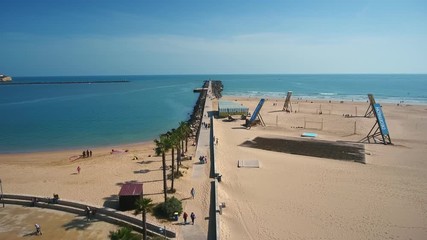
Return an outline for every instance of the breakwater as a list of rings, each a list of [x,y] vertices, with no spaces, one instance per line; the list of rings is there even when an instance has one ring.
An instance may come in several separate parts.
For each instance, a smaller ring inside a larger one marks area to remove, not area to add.
[[[211,81],[212,86],[211,84],[212,89],[212,93],[215,97],[216,98],[218,99],[222,97],[223,86],[222,81],[218,80],[213,80]]]
[[[193,109],[193,111],[188,122],[193,133],[196,137],[196,141],[197,143],[198,139],[201,123],[201,120],[203,116],[204,106],[206,98],[207,92],[205,91],[200,91],[200,93],[195,105]],[[208,88],[209,83],[208,81],[204,81],[202,88]]]
[[[198,139],[201,124],[202,122],[201,120],[203,116],[205,102],[207,94],[207,91],[200,91],[200,93],[195,105],[193,109],[193,111],[188,122],[190,126],[193,131],[193,133],[196,137],[196,142]],[[221,81],[217,80],[209,80],[211,81],[205,80],[202,85],[201,89],[208,89],[209,85],[209,82],[211,82],[212,94],[218,99],[223,96],[222,95],[223,85]]]
[[[117,83],[127,83],[131,81],[125,80],[112,80],[110,81],[74,81],[48,82],[2,82],[0,85],[44,85],[63,84],[98,84]]]

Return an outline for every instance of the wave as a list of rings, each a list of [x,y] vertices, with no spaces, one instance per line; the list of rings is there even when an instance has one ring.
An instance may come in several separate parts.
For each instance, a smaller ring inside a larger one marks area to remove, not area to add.
[[[337,100],[361,102],[367,102],[368,100],[367,94],[351,94],[327,93],[319,93],[297,94],[294,92],[291,99],[303,99],[322,100],[326,100],[337,101]],[[226,95],[242,97],[267,98],[286,98],[286,92],[254,91],[231,91],[224,94]],[[383,103],[399,103],[422,104],[427,104],[427,97],[421,96],[404,97],[392,96],[383,96],[379,95],[374,97],[378,102]]]

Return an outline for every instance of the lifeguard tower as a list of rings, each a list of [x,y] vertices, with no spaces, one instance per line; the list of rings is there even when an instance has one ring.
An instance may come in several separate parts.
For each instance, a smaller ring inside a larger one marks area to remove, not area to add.
[[[367,110],[366,111],[365,115],[363,116],[367,118],[368,118],[373,116],[374,114],[374,110],[373,105],[377,103],[376,102],[374,98],[373,94],[368,94],[369,103],[370,103]]]
[[[366,117],[371,111],[375,116],[376,117],[376,121],[374,125],[370,131],[365,138],[359,141],[361,142],[366,142],[370,143],[372,141],[375,143],[392,144],[388,128],[386,122],[384,114],[383,114],[381,105],[377,103],[376,104],[372,94],[370,94],[370,98],[371,104],[369,109],[368,107],[369,112],[367,111]]]
[[[260,111],[265,101],[265,99],[261,99],[251,117],[249,120],[246,120],[245,126],[248,130],[249,129],[257,122],[261,122],[259,123],[263,126],[265,126],[265,123],[261,116]]]
[[[292,112],[292,105],[290,100],[292,95],[292,91],[288,91],[285,101],[282,111],[288,112],[288,113]]]

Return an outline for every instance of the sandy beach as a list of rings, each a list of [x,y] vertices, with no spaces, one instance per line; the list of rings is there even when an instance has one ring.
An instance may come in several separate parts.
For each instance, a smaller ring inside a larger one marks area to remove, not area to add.
[[[427,138],[427,107],[390,104],[383,104],[383,109],[394,145],[372,144],[365,144],[366,164],[289,154],[239,146],[244,142],[261,136],[272,137],[299,137],[304,132],[311,132],[319,134],[316,139],[355,142],[365,137],[375,122],[375,118],[346,118],[342,115],[363,115],[368,107],[368,103],[314,101],[296,100],[292,101],[293,113],[282,112],[283,100],[270,99],[266,101],[261,111],[266,127],[253,127],[249,130],[240,127],[243,121],[226,122],[221,119],[215,119],[215,137],[219,137],[219,143],[216,147],[216,155],[218,170],[223,176],[219,189],[219,201],[227,203],[221,218],[221,239],[427,239]],[[226,99],[239,102],[253,111],[259,99],[227,97]],[[237,160],[259,160],[261,168],[237,168]],[[306,124],[310,129],[303,129],[305,119],[312,122]],[[320,123],[323,119],[323,130],[320,130]]]
[[[239,146],[245,141],[260,137],[299,137],[304,132],[318,133],[317,139],[323,140],[356,142],[364,137],[374,124],[374,118],[346,118],[342,115],[363,115],[368,107],[368,103],[297,100],[292,101],[293,113],[282,112],[283,99],[268,99],[260,112],[266,123],[266,127],[256,126],[249,130],[242,128],[242,120],[228,122],[215,118],[214,132],[219,141],[216,147],[217,170],[223,175],[219,188],[219,201],[227,204],[220,218],[221,239],[230,239],[423,239],[427,238],[427,146],[427,107],[422,105],[415,106],[390,104],[383,104],[383,109],[394,145],[365,144],[366,164],[289,154]],[[91,149],[93,157],[73,160],[83,150],[74,150],[18,154],[0,154],[0,172],[4,193],[29,194],[50,197],[56,192],[61,198],[109,207],[117,206],[117,195],[123,183],[132,181],[144,183],[144,195],[158,202],[162,201],[161,157],[154,156],[154,143],[147,143]],[[192,161],[183,162],[185,176],[176,182],[176,198],[187,199],[189,194]],[[222,99],[236,100],[253,111],[259,100],[254,98],[239,98],[227,96]],[[237,168],[237,160],[259,160],[261,168]],[[148,215],[149,222],[166,226],[177,233],[180,240],[179,226],[157,220]],[[197,195],[208,195],[208,189],[200,189]],[[208,208],[209,204],[204,200],[199,208]],[[206,230],[207,222],[200,221],[201,227]],[[111,154],[112,148],[123,152]],[[192,146],[188,155],[194,154],[195,150]],[[77,166],[81,166],[81,173],[77,173]],[[320,130],[322,120],[324,129]],[[304,130],[304,118],[307,122]],[[136,155],[139,160],[132,160]]]
[[[75,155],[80,155],[83,150],[72,150],[49,152],[41,152],[17,154],[0,154],[0,173],[4,193],[36,195],[42,197],[52,197],[54,192],[58,194],[60,198],[99,206],[114,208],[118,206],[118,194],[123,183],[128,182],[136,182],[143,183],[144,196],[153,199],[154,204],[163,201],[162,184],[161,157],[155,156],[154,151],[155,144],[151,142],[91,149],[93,154],[91,158],[80,158],[74,161]],[[190,161],[183,161],[183,168],[184,176],[175,182],[175,187],[178,191],[173,195],[179,199],[188,198],[191,187],[186,186],[191,165]],[[149,222],[160,226],[164,226],[173,231],[179,231],[178,225],[160,220],[148,214],[147,218]],[[43,224],[45,231],[56,226],[50,226],[48,222]],[[188,154],[194,153],[195,147],[190,144]],[[170,152],[167,156],[167,165],[171,164]],[[81,169],[80,173],[76,172],[79,165]],[[112,149],[115,149],[115,153],[111,154]],[[139,160],[133,160],[136,155]],[[0,236],[7,233],[0,232]],[[118,226],[108,225],[114,228]],[[131,215],[132,211],[126,213]],[[170,187],[170,180],[167,185]]]

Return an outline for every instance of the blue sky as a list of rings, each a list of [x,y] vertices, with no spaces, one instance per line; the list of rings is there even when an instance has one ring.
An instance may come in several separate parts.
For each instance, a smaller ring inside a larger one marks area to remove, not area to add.
[[[136,1],[84,0],[0,0],[1,17],[0,24],[0,72],[14,76],[109,75],[164,74],[228,74],[248,73],[252,74],[275,73],[427,73],[427,1],[393,0],[352,1],[348,0],[334,1],[301,1],[205,0]]]

